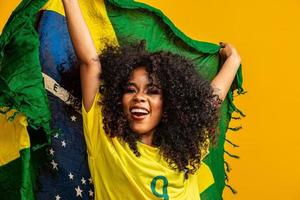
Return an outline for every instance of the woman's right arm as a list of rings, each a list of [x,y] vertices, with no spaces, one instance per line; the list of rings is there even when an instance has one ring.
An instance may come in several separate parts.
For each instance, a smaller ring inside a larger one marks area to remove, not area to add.
[[[101,65],[91,36],[88,28],[83,18],[79,5],[78,0],[62,0],[66,16],[68,28],[75,51],[80,63],[80,75],[82,92],[83,104],[84,107],[87,112],[89,111],[92,105],[95,96],[99,88],[100,84],[99,78],[101,71]]]

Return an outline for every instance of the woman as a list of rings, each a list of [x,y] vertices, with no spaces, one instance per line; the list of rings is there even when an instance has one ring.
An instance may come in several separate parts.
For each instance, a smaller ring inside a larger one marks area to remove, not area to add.
[[[80,63],[80,70],[82,97],[83,127],[88,151],[89,165],[95,187],[95,193],[96,199],[199,199],[200,185],[207,181],[206,188],[212,183],[203,179],[201,175],[201,161],[207,153],[209,138],[213,138],[216,133],[215,129],[218,121],[218,110],[220,102],[224,100],[240,64],[240,58],[233,45],[221,43],[222,48],[220,53],[226,60],[220,71],[210,84],[197,73],[191,62],[181,56],[166,52],[158,52],[150,53],[145,50],[145,43],[120,48],[116,47],[108,47],[99,58],[87,27],[82,17],[77,0],[63,0],[69,30],[74,47]]]

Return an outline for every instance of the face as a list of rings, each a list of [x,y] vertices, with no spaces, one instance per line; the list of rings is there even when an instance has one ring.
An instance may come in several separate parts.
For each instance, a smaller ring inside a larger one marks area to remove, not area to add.
[[[139,135],[152,134],[156,127],[159,123],[161,119],[162,113],[163,100],[162,95],[162,91],[157,85],[157,80],[153,79],[153,83],[151,84],[148,74],[144,67],[140,67],[135,69],[132,73],[130,78],[125,88],[122,100],[124,112],[129,122],[131,130]]]

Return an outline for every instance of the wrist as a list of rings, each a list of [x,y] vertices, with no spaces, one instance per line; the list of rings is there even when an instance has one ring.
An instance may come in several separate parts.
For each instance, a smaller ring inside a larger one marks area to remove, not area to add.
[[[227,57],[226,62],[231,62],[231,63],[239,66],[241,64],[241,60],[240,56],[236,53],[232,53],[231,55]]]

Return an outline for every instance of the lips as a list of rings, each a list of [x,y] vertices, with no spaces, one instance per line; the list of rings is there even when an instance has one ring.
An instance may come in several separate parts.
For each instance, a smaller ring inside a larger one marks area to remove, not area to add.
[[[145,108],[141,107],[134,107],[130,108],[131,117],[135,120],[142,120],[146,118],[149,113],[149,110]]]

